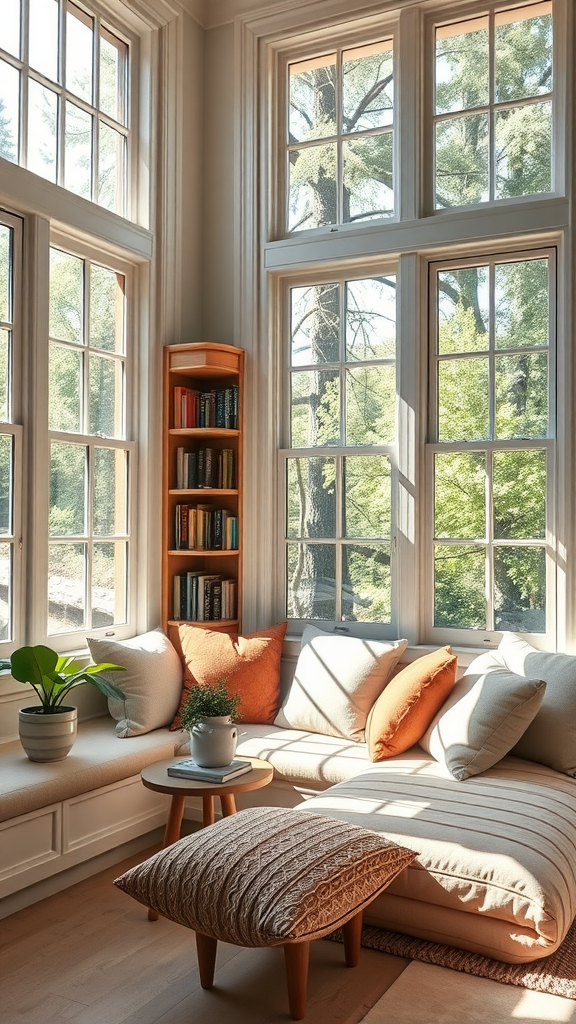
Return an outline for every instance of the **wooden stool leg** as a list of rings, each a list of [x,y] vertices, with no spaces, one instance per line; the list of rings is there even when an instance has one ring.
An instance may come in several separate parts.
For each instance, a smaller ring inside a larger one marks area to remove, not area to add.
[[[220,797],[222,812],[222,814],[224,817],[232,815],[236,813],[236,809],[235,798],[233,794],[223,795]]]
[[[285,963],[289,1006],[291,1015],[294,1020],[301,1020],[305,1015],[307,987],[309,959],[310,943],[305,941],[284,945]]]
[[[203,828],[213,824],[214,824],[214,807],[213,796],[202,796],[203,808]]]
[[[176,794],[172,796],[169,814],[165,829],[163,844],[163,849],[171,845],[180,838],[181,825],[183,816],[185,801],[185,795]],[[148,919],[152,921],[158,920],[159,914],[155,911],[149,908],[148,913]]]
[[[199,932],[195,932],[196,940],[197,955],[201,987],[205,989],[209,989],[213,986],[214,973],[217,949],[217,939]]]
[[[351,967],[358,966],[361,944],[362,923],[363,917],[362,911],[360,911],[345,924],[342,929],[343,934],[345,958],[346,966]]]

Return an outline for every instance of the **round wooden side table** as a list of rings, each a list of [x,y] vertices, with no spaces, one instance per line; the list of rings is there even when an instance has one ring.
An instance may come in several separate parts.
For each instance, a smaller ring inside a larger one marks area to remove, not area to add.
[[[273,766],[267,761],[253,757],[246,757],[242,759],[251,761],[253,766],[250,771],[226,783],[215,783],[172,777],[167,775],[167,768],[181,760],[183,757],[174,757],[150,764],[141,771],[141,780],[145,787],[156,792],[164,793],[171,796],[170,810],[164,833],[163,848],[171,845],[179,839],[186,797],[201,797],[203,805],[203,828],[214,823],[214,797],[219,797],[223,816],[227,816],[236,813],[235,794],[257,790],[269,784],[273,777]],[[148,910],[149,920],[158,920],[158,915],[154,910]]]

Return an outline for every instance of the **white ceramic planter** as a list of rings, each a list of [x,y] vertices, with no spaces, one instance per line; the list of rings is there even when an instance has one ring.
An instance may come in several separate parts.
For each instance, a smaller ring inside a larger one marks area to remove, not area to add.
[[[19,711],[19,735],[22,746],[29,759],[40,762],[57,761],[65,758],[74,744],[77,730],[77,707],[61,706],[57,712],[49,715],[38,713],[41,709],[37,707],[24,708]]]
[[[215,716],[204,718],[190,730],[190,744],[192,757],[197,764],[203,767],[219,767],[227,765],[232,761],[236,749],[238,734],[237,726],[233,724],[230,716]]]

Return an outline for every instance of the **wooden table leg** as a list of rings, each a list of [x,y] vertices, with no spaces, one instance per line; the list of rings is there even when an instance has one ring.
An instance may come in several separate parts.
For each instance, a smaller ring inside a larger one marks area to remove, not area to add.
[[[195,932],[198,963],[201,987],[205,989],[211,989],[213,982],[217,948],[217,939],[199,932]]]
[[[203,827],[205,827],[214,824],[214,807],[213,796],[202,796],[203,806]]]
[[[303,941],[284,945],[285,962],[288,996],[290,1012],[293,1019],[298,1020],[303,1019],[305,1015],[309,958],[310,942]]]
[[[362,910],[344,924],[342,929],[343,935],[345,958],[346,966],[351,967],[358,966],[361,944],[361,939],[363,915]]]
[[[219,796],[222,810],[222,814],[224,817],[232,815],[236,813],[236,809],[235,798],[233,794]]]
[[[162,848],[170,846],[180,838],[180,834],[185,802],[185,795],[176,794],[172,796],[169,814],[165,828],[164,838]],[[148,919],[152,921],[158,920],[159,914],[152,909],[148,909]]]

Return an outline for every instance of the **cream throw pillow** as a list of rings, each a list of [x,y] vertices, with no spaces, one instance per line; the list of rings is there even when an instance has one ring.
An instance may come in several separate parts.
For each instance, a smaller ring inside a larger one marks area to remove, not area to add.
[[[96,663],[107,662],[122,665],[127,672],[110,675],[127,697],[124,701],[108,698],[109,713],[117,722],[115,729],[116,735],[122,738],[144,734],[158,728],[170,725],[178,707],[182,689],[183,669],[181,661],[175,648],[162,630],[156,629],[125,641],[114,641],[106,639],[87,638],[92,657]]]
[[[547,685],[541,708],[512,751],[515,756],[540,763],[570,776],[576,776],[576,657],[568,654],[538,651],[522,638],[512,633],[504,633],[498,649],[498,656],[508,670],[532,677],[536,676],[546,681]]]
[[[323,631],[313,626],[307,626],[303,633],[300,653],[290,690],[274,721],[276,726],[325,734],[362,742],[368,713],[389,680],[407,644],[407,640],[384,642],[341,636]]]
[[[529,679],[504,669],[496,653],[487,652],[474,660],[461,678],[420,741],[420,745],[440,763],[445,763],[454,778],[460,781],[484,771],[493,766],[512,749],[536,715],[543,701],[547,683],[539,679]]]

